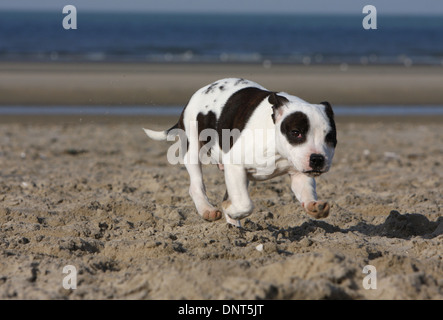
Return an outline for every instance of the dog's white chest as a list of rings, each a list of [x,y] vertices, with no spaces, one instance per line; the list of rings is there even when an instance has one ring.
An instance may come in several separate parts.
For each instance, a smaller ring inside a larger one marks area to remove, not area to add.
[[[276,177],[290,172],[295,170],[292,164],[286,159],[282,158],[278,158],[274,163],[276,165],[269,167],[265,167],[247,168],[248,176],[249,180],[262,181],[267,180]]]

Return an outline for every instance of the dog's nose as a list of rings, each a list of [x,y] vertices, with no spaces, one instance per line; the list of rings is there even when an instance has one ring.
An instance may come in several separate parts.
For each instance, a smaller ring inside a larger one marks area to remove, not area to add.
[[[319,170],[323,168],[325,162],[325,158],[323,155],[319,154],[311,154],[310,157],[310,165],[313,170]]]

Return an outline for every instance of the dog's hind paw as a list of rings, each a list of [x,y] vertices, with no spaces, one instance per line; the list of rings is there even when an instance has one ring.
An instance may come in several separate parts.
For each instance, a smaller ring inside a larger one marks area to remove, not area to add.
[[[221,211],[217,210],[207,210],[203,213],[202,218],[205,220],[210,221],[214,221],[219,220],[222,216],[222,215]]]
[[[307,213],[314,217],[314,218],[319,219],[326,218],[329,214],[330,206],[327,202],[323,201],[312,201],[306,204],[302,204]]]

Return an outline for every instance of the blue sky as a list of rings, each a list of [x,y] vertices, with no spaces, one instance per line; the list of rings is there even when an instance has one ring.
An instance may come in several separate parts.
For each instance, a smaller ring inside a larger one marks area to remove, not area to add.
[[[148,12],[223,12],[246,13],[315,13],[338,14],[361,14],[362,8],[368,4],[376,6],[378,14],[438,14],[443,15],[443,0],[437,0],[221,0],[128,0],[124,1],[120,0],[0,0],[0,10],[41,10],[60,11],[63,6],[70,4],[75,5],[78,11],[125,11]]]

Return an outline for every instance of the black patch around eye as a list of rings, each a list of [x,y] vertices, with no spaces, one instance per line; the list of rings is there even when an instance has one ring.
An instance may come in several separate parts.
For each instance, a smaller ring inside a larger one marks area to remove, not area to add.
[[[304,143],[306,140],[306,136],[309,130],[310,125],[308,117],[304,113],[300,112],[294,112],[288,116],[282,121],[280,129],[282,133],[286,138],[291,145],[298,145]]]

